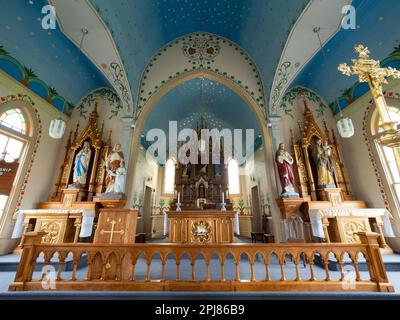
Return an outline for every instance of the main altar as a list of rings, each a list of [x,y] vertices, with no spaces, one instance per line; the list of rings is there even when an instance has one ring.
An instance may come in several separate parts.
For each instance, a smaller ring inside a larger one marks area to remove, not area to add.
[[[181,212],[173,211],[168,212],[169,224],[169,242],[173,243],[190,244],[215,244],[232,243],[234,240],[234,217],[235,213],[231,211],[201,210],[186,210]]]

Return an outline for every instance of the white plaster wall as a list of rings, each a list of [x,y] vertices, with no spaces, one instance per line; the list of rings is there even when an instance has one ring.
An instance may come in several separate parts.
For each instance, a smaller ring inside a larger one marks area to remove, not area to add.
[[[9,95],[26,94],[31,98],[39,112],[42,126],[42,130],[40,142],[26,186],[25,192],[21,202],[21,209],[35,208],[39,202],[47,200],[51,193],[54,176],[57,171],[57,163],[59,155],[62,149],[62,145],[59,140],[55,140],[49,137],[48,132],[50,121],[59,114],[56,109],[18,82],[0,71],[0,97],[4,97]],[[16,216],[16,201],[13,201],[12,205],[9,211],[4,213],[0,224],[0,254],[11,251],[17,244],[18,240],[10,240],[11,235],[14,227]],[[28,110],[32,115],[33,121],[37,121],[32,109]],[[31,161],[33,155],[28,155],[25,161]],[[16,188],[17,192],[20,193],[22,182]],[[20,174],[25,177],[26,170]]]

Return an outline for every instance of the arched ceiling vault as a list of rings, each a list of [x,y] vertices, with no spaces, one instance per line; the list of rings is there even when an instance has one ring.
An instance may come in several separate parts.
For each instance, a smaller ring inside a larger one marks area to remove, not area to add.
[[[144,1],[110,0],[90,0],[92,4],[110,31],[118,49],[130,83],[131,91],[136,94],[140,85],[139,80],[144,69],[152,56],[161,48],[171,41],[188,34],[196,32],[208,32],[225,38],[235,43],[246,51],[255,63],[261,75],[266,94],[269,94],[276,68],[288,36],[294,24],[310,0],[275,0],[271,1],[259,0],[151,0]]]

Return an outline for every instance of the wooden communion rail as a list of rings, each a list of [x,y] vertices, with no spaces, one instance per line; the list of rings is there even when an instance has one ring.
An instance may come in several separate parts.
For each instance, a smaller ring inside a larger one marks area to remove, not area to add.
[[[287,244],[249,244],[203,245],[151,244],[116,245],[74,244],[56,245],[40,244],[43,233],[28,233],[24,236],[22,257],[14,281],[9,287],[9,291],[46,290],[46,271],[39,272],[38,280],[33,279],[38,257],[44,255],[44,265],[55,264],[52,289],[61,290],[164,291],[347,291],[394,292],[393,286],[389,283],[377,242],[378,234],[372,233],[359,233],[362,244],[315,244],[311,243]],[[354,267],[354,279],[351,284],[346,278],[345,269],[345,255]],[[339,268],[336,279],[331,278],[328,257],[336,257]],[[198,260],[205,264],[205,279],[196,280],[195,265]],[[78,263],[83,256],[88,260],[83,279],[78,279]],[[166,278],[167,261],[171,262],[170,256],[176,265],[176,272],[170,280]],[[362,255],[368,268],[369,279],[365,279],[359,268],[359,258]],[[72,256],[72,273],[68,278],[63,275],[66,259]],[[265,278],[256,280],[255,264],[261,265],[265,272]],[[246,272],[250,277],[246,280],[241,279],[240,270],[243,259],[248,265]],[[210,263],[217,263],[220,271],[217,279],[212,279]],[[160,276],[153,277],[151,271],[156,259],[161,266]],[[144,266],[143,279],[138,279],[135,269],[140,260]],[[292,280],[285,278],[285,268],[288,263],[293,263]],[[186,269],[189,279],[182,279],[181,267],[184,263],[184,256],[187,256],[186,263],[190,266]],[[232,279],[227,279],[225,268],[229,261],[232,265]],[[309,278],[304,280],[300,273],[305,264],[309,269]],[[273,264],[279,277],[276,281],[272,279],[270,269]],[[313,264],[317,254],[324,267],[318,267]],[[325,275],[325,279],[318,279],[318,273]],[[59,260],[54,263],[54,256]],[[247,254],[247,259],[242,258]],[[270,257],[276,257],[275,261]]]

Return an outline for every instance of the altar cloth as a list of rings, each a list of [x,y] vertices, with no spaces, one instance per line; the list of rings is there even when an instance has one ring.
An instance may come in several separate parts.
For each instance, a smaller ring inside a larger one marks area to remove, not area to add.
[[[381,216],[383,223],[382,230],[385,237],[395,237],[390,221],[391,215],[386,209],[368,208],[328,208],[324,209],[310,209],[309,214],[311,225],[313,235],[317,237],[324,238],[325,236],[323,228],[322,218],[326,217],[331,218],[342,216],[351,217],[349,216],[358,217],[374,217]]]
[[[71,214],[82,213],[82,223],[79,237],[87,237],[91,236],[92,232],[93,224],[94,220],[95,212],[94,210],[70,209],[24,209],[19,211],[13,231],[11,239],[16,239],[21,238],[24,229],[23,222],[26,214]]]

